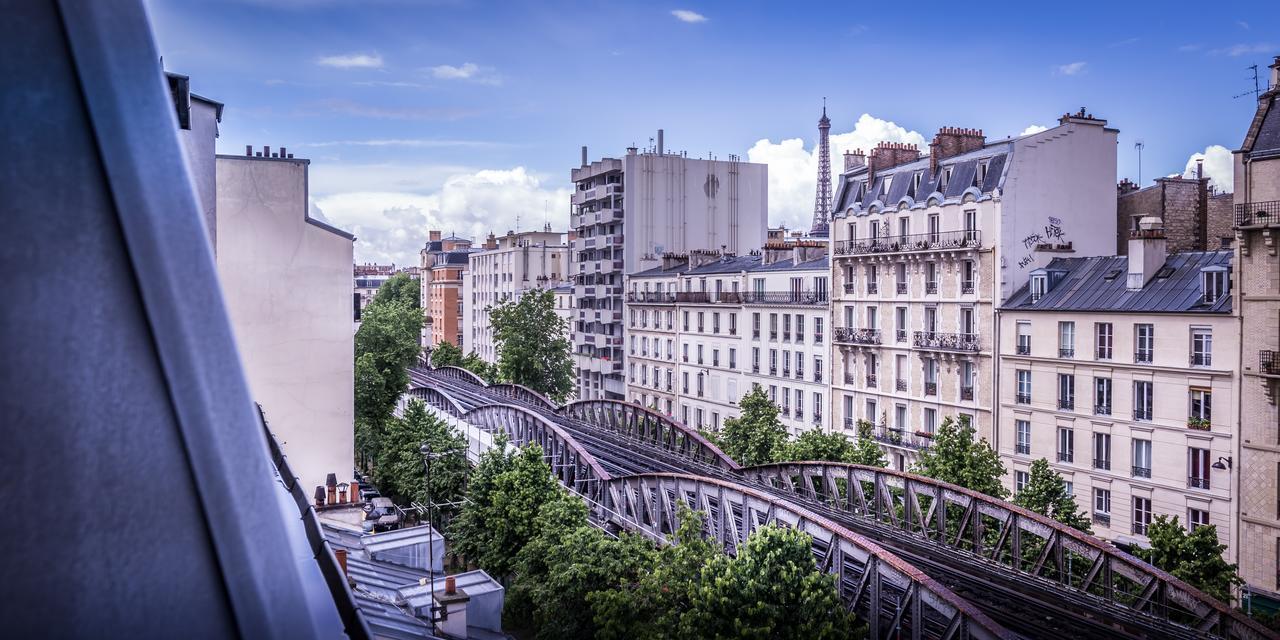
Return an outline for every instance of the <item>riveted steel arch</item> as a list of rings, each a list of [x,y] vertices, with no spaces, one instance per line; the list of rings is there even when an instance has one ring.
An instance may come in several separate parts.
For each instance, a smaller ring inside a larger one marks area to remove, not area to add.
[[[433,387],[414,387],[405,392],[409,397],[420,400],[429,406],[445,412],[456,417],[461,416],[465,411],[462,405],[449,395]]]
[[[587,450],[570,435],[557,425],[536,413],[515,405],[495,404],[475,408],[459,416],[461,421],[484,428],[489,431],[506,433],[514,444],[521,447],[534,442],[541,447],[545,458],[561,484],[592,501],[599,501],[603,483],[612,477]]]
[[[734,554],[751,532],[767,524],[775,523],[803,531],[811,536],[816,563],[820,570],[837,576],[837,588],[843,603],[869,625],[871,638],[946,638],[1016,638],[972,605],[892,553],[836,523],[785,500],[737,483],[684,474],[645,474],[614,478],[602,494],[606,500],[597,507],[599,517],[667,544],[678,525],[677,505],[681,502],[705,514],[704,533]]]
[[[740,467],[735,461],[695,430],[672,420],[666,416],[635,404],[615,400],[597,399],[570,402],[562,410],[565,416],[586,422],[591,425],[605,428],[659,447],[666,450],[724,470],[737,471]]]
[[[488,386],[483,379],[470,371],[460,367],[452,366],[447,366],[443,367],[433,367],[431,370],[446,378],[457,379],[476,384],[483,387]]]
[[[747,467],[741,471],[747,480],[818,502],[852,518],[873,523],[999,564],[1017,573],[1042,580],[1050,580],[1077,593],[1169,623],[1224,638],[1256,639],[1277,637],[1256,622],[1219,601],[1102,540],[1037,513],[984,494],[922,476],[888,469],[831,462],[791,462]],[[1075,569],[1063,559],[1068,556],[1081,559]]]
[[[562,407],[540,393],[523,385],[512,383],[496,383],[488,386],[491,391],[497,395],[514,399],[523,402],[543,407],[552,411],[559,411]]]

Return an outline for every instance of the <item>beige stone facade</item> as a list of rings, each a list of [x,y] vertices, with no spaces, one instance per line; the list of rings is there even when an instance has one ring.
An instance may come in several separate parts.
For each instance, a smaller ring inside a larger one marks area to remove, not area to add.
[[[504,236],[496,237],[491,234],[480,249],[469,254],[468,272],[464,281],[462,295],[463,304],[462,331],[469,352],[473,351],[486,361],[497,363],[497,353],[487,309],[507,300],[517,300],[526,292],[536,289],[554,289],[569,282],[569,250],[565,234],[548,230],[521,232],[510,231]]]

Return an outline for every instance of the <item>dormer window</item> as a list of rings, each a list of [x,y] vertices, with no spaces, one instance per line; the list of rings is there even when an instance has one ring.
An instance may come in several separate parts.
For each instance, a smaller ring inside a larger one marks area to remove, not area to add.
[[[912,180],[912,192],[913,196],[918,193],[922,177],[922,172],[918,171],[914,173]]]
[[[1201,272],[1203,300],[1205,304],[1212,304],[1222,297],[1229,294],[1229,285],[1228,270],[1224,266],[1216,265],[1203,268]]]
[[[1031,276],[1030,282],[1031,300],[1034,303],[1044,296],[1048,289],[1048,275],[1043,273]]]
[[[883,187],[883,192],[886,197],[890,190],[891,185],[893,180],[893,176],[884,176]]]
[[[975,186],[981,189],[986,177],[988,165],[987,161],[982,161],[978,163],[975,178]]]
[[[949,183],[952,172],[952,167],[945,167],[942,172],[937,190],[941,191],[945,190]]]

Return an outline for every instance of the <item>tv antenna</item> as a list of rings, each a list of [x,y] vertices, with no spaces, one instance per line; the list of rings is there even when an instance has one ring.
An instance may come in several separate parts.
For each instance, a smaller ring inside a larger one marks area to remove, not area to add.
[[[1258,67],[1257,63],[1245,68],[1252,70],[1254,87],[1252,91],[1247,91],[1243,93],[1233,96],[1233,99],[1237,99],[1248,95],[1253,94],[1256,101],[1260,94],[1258,71]]]
[[[1140,189],[1142,184],[1142,152],[1145,147],[1145,143],[1141,140],[1137,140],[1134,144],[1134,147],[1138,155],[1138,185]]]

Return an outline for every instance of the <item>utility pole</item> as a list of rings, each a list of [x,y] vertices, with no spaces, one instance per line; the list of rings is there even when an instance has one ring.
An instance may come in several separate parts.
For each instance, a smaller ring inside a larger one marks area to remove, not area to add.
[[[1143,184],[1142,179],[1142,152],[1145,146],[1144,142],[1141,140],[1137,140],[1134,145],[1138,155],[1138,188],[1141,189]]]

